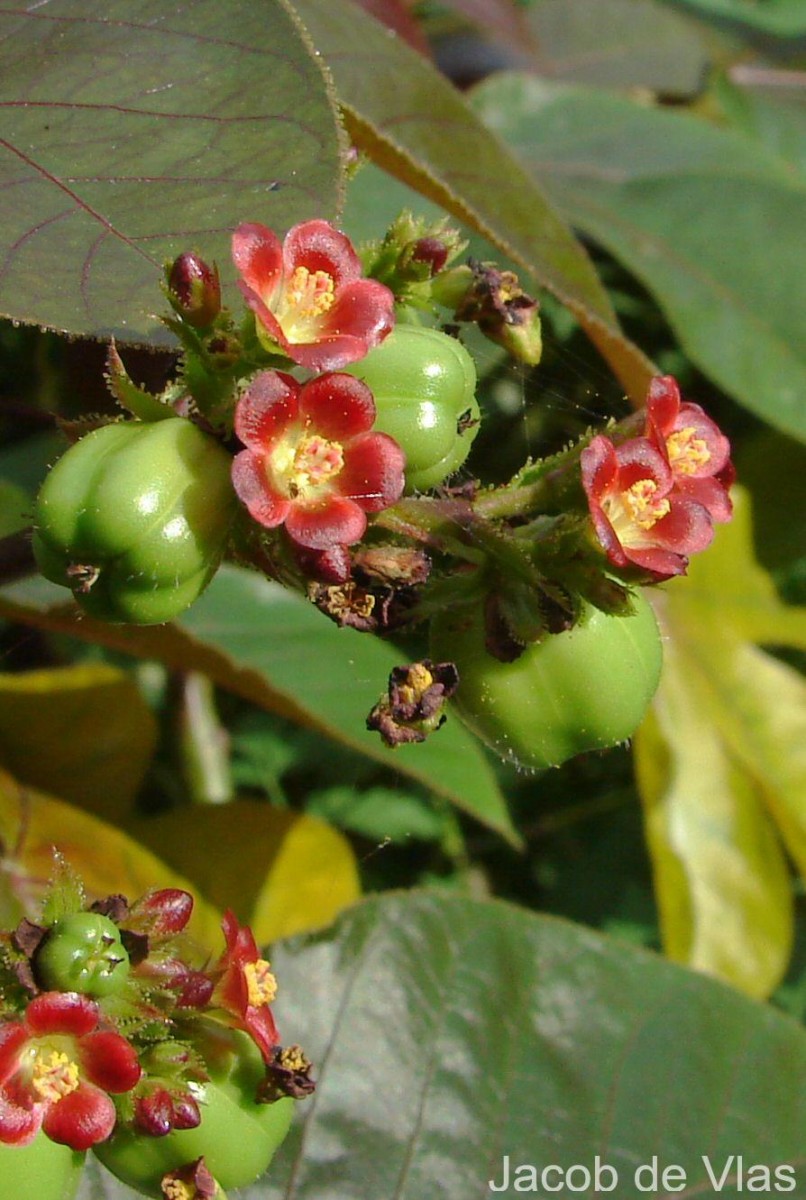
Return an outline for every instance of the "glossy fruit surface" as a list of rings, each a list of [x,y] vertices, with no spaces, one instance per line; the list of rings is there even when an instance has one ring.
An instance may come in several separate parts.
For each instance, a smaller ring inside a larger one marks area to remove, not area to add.
[[[0,1142],[0,1196],[5,1200],[72,1200],[77,1191],[83,1169],[85,1155],[52,1141],[40,1131],[30,1144],[20,1147],[7,1145]]]
[[[559,764],[582,752],[612,746],[634,734],[658,685],[662,663],[662,645],[652,609],[640,593],[634,593],[634,615],[612,616],[588,607],[575,627],[566,632],[547,636],[544,641],[530,645],[516,661],[505,664],[491,657],[485,649],[482,608],[447,611],[432,622],[432,657],[437,661],[455,661],[461,679],[453,703],[466,724],[502,758],[524,767],[540,769]]]
[[[203,1156],[207,1167],[224,1189],[246,1187],[265,1171],[289,1129],[295,1101],[285,1097],[271,1104],[258,1104],[253,1097],[263,1075],[262,1060],[256,1046],[245,1034],[233,1033],[230,1041],[238,1049],[235,1057],[230,1056],[226,1068],[212,1066],[214,1079],[193,1089],[203,1117],[196,1129],[171,1132],[165,1137],[152,1137],[120,1130],[107,1142],[95,1147],[95,1153],[108,1169],[124,1182],[148,1195],[161,1198],[160,1180],[165,1173]]]
[[[230,476],[231,457],[217,442],[185,418],[170,418],[150,423],[131,421],[105,426],[90,433],[69,448],[48,475],[36,501],[33,550],[40,569],[48,579],[71,589],[80,606],[91,615],[110,621],[149,624],[167,622],[195,601],[219,564],[236,507]]]
[[[373,392],[378,413],[374,428],[390,435],[399,443],[406,455],[406,491],[425,490],[440,484],[464,463],[477,432],[480,413],[475,396],[476,372],[472,358],[458,340],[436,330],[412,325],[398,325],[392,333],[363,359],[348,368],[349,372],[364,380]]]
[[[119,993],[127,981],[130,967],[129,957],[121,941],[118,927],[107,917],[93,912],[78,912],[56,921],[37,950],[34,961],[34,968],[38,981],[46,990],[61,991],[74,991],[94,997],[103,997]]]

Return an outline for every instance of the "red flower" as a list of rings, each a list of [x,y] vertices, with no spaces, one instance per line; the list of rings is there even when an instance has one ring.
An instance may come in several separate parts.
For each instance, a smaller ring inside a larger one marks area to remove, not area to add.
[[[276,982],[267,960],[261,957],[252,932],[248,926],[240,926],[233,912],[228,910],[221,921],[227,947],[213,972],[214,988],[210,1002],[214,1006],[222,1009],[230,1016],[233,1027],[243,1029],[252,1037],[267,1062],[271,1060],[273,1050],[279,1043],[279,1035],[269,1006],[276,995]]]
[[[346,374],[325,374],[301,385],[291,376],[276,370],[257,375],[235,409],[235,432],[247,448],[235,457],[232,469],[234,489],[254,519],[269,528],[284,524],[289,535],[296,543],[313,550],[326,550],[337,544],[348,545],[361,540],[367,525],[366,513],[382,510],[398,500],[403,491],[405,458],[398,444],[386,434],[369,432],[376,418],[373,396],[365,384]]]
[[[732,511],[728,490],[734,474],[730,458],[730,446],[727,438],[697,404],[682,403],[677,383],[672,376],[657,376],[651,380],[648,394],[646,433],[665,453],[674,477],[676,491],[704,506],[713,520],[722,522],[730,520]]]
[[[42,1126],[47,1137],[81,1152],[109,1137],[116,1121],[115,1107],[108,1093],[124,1093],[136,1086],[142,1072],[133,1046],[118,1033],[98,1029],[99,1008],[91,999],[77,993],[45,992],[31,1001],[22,1020],[8,1022],[0,1026],[0,1141],[13,1145],[29,1144]]]
[[[714,532],[707,508],[678,490],[673,472],[664,454],[648,438],[634,438],[616,447],[606,436],[598,435],[581,454],[582,480],[596,534],[611,562],[621,568],[635,565],[661,579],[686,572],[688,555],[703,549],[710,543]]]
[[[259,223],[243,223],[233,233],[233,260],[243,279],[238,283],[247,303],[256,316],[258,337],[268,350],[278,351],[313,371],[335,370],[362,358],[390,332],[394,324],[394,297],[390,290],[378,281],[362,278],[362,266],[348,238],[324,220],[312,220],[291,228],[282,244],[273,232]]]

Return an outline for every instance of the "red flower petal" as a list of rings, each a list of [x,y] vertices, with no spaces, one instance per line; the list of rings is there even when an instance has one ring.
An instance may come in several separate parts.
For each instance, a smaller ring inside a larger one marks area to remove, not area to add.
[[[123,1093],[132,1089],[140,1079],[141,1070],[136,1051],[129,1041],[119,1034],[109,1031],[99,1031],[85,1036],[79,1041],[78,1050],[81,1072],[90,1082],[110,1093]]]
[[[333,306],[322,318],[321,328],[324,335],[348,334],[365,342],[365,348],[362,357],[394,328],[394,296],[386,286],[375,280],[359,279],[338,291]]]
[[[341,442],[371,429],[376,417],[375,402],[369,387],[363,382],[351,375],[331,372],[320,376],[303,385],[299,397],[299,414],[317,433],[330,440]]]
[[[293,506],[284,524],[290,537],[301,545],[314,550],[325,550],[336,544],[350,545],[360,540],[366,529],[366,515],[360,506],[350,498],[331,496],[317,506],[305,507],[298,505]]]
[[[700,504],[678,495],[672,498],[670,513],[656,522],[649,532],[652,540],[659,546],[687,556],[705,549],[712,542],[714,533],[713,526],[708,511]]]
[[[615,453],[618,466],[618,477],[613,483],[613,490],[624,491],[640,480],[649,479],[655,484],[662,495],[667,493],[673,485],[673,476],[665,456],[650,439],[642,437],[628,440],[617,447]]]
[[[271,489],[265,470],[264,460],[247,449],[234,457],[231,470],[233,487],[240,500],[247,508],[253,518],[266,527],[272,528],[282,524],[287,519],[291,509],[291,503],[279,494]]]
[[[77,1089],[65,1096],[46,1110],[42,1124],[44,1131],[52,1140],[78,1151],[84,1151],[108,1138],[113,1130],[116,1119],[116,1112],[113,1102],[104,1092],[89,1084],[81,1083]]]
[[[342,494],[353,500],[366,512],[375,512],[383,510],[396,502],[402,494],[404,486],[405,455],[398,443],[388,435],[381,433],[367,433],[352,440],[345,450],[344,468],[338,478],[338,486]]]
[[[678,479],[676,485],[676,491],[705,508],[714,522],[726,522],[731,519],[733,511],[730,496],[726,488],[715,478],[701,478],[692,477]]]
[[[0,1085],[4,1083],[16,1072],[18,1065],[19,1053],[27,1041],[29,1036],[25,1026],[22,1022],[12,1021],[0,1025]]]
[[[649,418],[664,436],[671,431],[680,408],[681,400],[679,388],[673,376],[656,376],[650,382],[647,397],[647,413]]]
[[[312,272],[323,270],[332,277],[336,288],[359,278],[362,273],[361,263],[348,237],[335,229],[325,220],[312,220],[297,225],[288,232],[283,244],[283,256],[286,278],[300,265]]]
[[[273,231],[258,223],[243,223],[237,227],[232,238],[232,254],[234,263],[247,286],[253,289],[264,301],[269,300],[282,279],[283,257],[282,246]]]
[[[658,581],[686,573],[688,560],[685,556],[657,547],[648,547],[644,549],[631,548],[625,557],[625,563],[616,563],[615,558],[610,559],[616,565],[625,565],[630,562],[655,576]]]
[[[276,441],[298,417],[300,385],[292,376],[280,371],[264,371],[255,376],[247,390],[238,402],[235,413],[234,428],[237,437],[248,449],[262,453]]]
[[[41,1126],[42,1120],[42,1105],[23,1106],[18,1103],[0,1087],[0,1144],[19,1146],[27,1145],[34,1139]]]
[[[363,338],[345,334],[318,337],[315,342],[290,344],[284,339],[282,344],[284,352],[296,363],[313,372],[336,371],[364,357],[371,348]]]
[[[267,1062],[273,1057],[273,1052],[279,1043],[279,1035],[270,1009],[266,1006],[258,1008],[250,1006],[246,1009],[244,1020],[244,1027],[253,1039]]]
[[[291,348],[281,327],[275,316],[257,292],[242,281],[238,281],[239,288],[247,305],[253,312],[269,336],[270,340],[276,342],[281,352],[291,357]]]
[[[48,992],[39,994],[29,1003],[25,1016],[25,1023],[30,1035],[38,1037],[53,1033],[64,1033],[79,1037],[91,1032],[97,1027],[99,1013],[98,1006],[86,996],[75,992]]]

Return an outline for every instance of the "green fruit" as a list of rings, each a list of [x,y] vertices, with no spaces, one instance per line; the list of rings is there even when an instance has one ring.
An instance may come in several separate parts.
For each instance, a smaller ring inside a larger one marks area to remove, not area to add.
[[[264,1074],[263,1062],[255,1044],[246,1035],[234,1032],[227,1037],[238,1053],[228,1056],[225,1068],[219,1063],[209,1067],[215,1078],[192,1088],[202,1114],[201,1124],[195,1129],[172,1132],[163,1137],[152,1137],[119,1128],[110,1140],[95,1147],[94,1152],[104,1165],[124,1182],[150,1196],[161,1197],[160,1181],[163,1175],[203,1156],[207,1167],[220,1185],[226,1189],[248,1186],[264,1172],[287,1133],[293,1116],[294,1101],[286,1097],[269,1104],[259,1104],[253,1099]]]
[[[437,661],[453,661],[459,670],[460,684],[453,702],[464,722],[500,757],[521,766],[538,769],[555,766],[584,751],[603,749],[630,737],[637,728],[658,685],[662,663],[662,643],[652,609],[640,593],[633,594],[634,615],[616,617],[588,607],[575,627],[528,646],[516,661],[505,663],[492,658],[485,649],[482,608],[447,611],[432,622],[432,657]]]
[[[374,428],[394,437],[406,455],[406,491],[434,488],[463,465],[478,430],[480,411],[475,397],[476,373],[472,358],[457,340],[433,329],[400,324],[385,340],[364,358],[345,370],[365,381],[374,395],[378,415]]]
[[[41,1130],[30,1144],[23,1146],[12,1146],[0,1142],[0,1195],[5,1200],[72,1200],[77,1191],[83,1169],[85,1154],[51,1141]]]
[[[48,991],[73,991],[95,997],[103,997],[119,993],[125,985],[130,969],[129,957],[121,941],[120,932],[115,923],[105,916],[90,912],[78,912],[56,921],[37,950],[34,959],[34,969],[38,982]]]
[[[88,614],[108,621],[153,624],[170,620],[197,599],[220,563],[236,506],[230,478],[231,458],[219,443],[185,418],[170,418],[152,423],[131,421],[105,426],[90,433],[68,449],[48,475],[36,501],[33,550],[40,569],[48,579],[71,589],[78,603]]]

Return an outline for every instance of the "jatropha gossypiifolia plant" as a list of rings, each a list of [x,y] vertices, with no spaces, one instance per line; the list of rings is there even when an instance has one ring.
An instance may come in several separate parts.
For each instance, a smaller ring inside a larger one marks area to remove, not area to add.
[[[535,366],[542,350],[538,307],[513,274],[490,263],[457,261],[464,247],[456,231],[402,214],[381,240],[357,252],[344,234],[322,219],[297,224],[282,240],[262,224],[244,223],[233,232],[232,250],[246,312],[239,320],[222,303],[218,272],[195,253],[185,253],[166,268],[166,292],[173,311],[164,320],[183,345],[178,377],[157,397],[132,384],[114,347],[108,361],[109,387],[128,416],[91,428],[66,452],[45,481],[35,511],[34,552],[43,574],[70,589],[81,608],[104,620],[143,623],[167,622],[198,598],[226,555],[303,594],[336,623],[385,635],[430,625],[430,647],[419,661],[397,668],[367,722],[390,745],[421,740],[443,723],[445,700],[499,755],[541,769],[584,750],[608,747],[632,735],[657,685],[661,662],[658,628],[640,590],[685,572],[690,555],[708,547],[716,522],[729,520],[732,471],[728,441],[699,405],[683,400],[672,376],[654,377],[643,410],[542,460],[530,461],[502,486],[484,485],[482,464],[465,465],[481,421],[474,359],[458,337],[468,321],[522,363]]]
[[[225,1188],[247,1186],[264,1171],[289,1129],[294,1101],[312,1093],[311,1064],[297,1044],[282,1048],[270,1006],[277,984],[250,931],[228,911],[223,917],[224,949],[215,961],[207,961],[185,934],[194,901],[187,892],[173,888],[152,891],[131,905],[120,894],[87,905],[81,885],[61,859],[39,922],[23,920],[16,929],[0,934],[0,1179],[25,1181],[13,1195],[66,1200],[75,1193],[85,1153],[91,1150],[114,1174],[141,1193],[170,1200],[223,1200]]]

